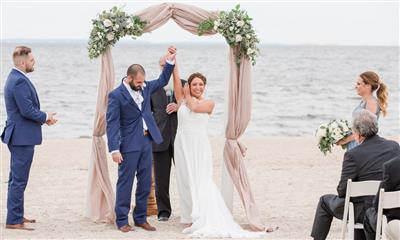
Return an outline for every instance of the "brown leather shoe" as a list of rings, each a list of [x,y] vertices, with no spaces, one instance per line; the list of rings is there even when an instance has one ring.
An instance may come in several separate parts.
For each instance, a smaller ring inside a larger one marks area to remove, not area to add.
[[[6,224],[6,228],[9,229],[23,230],[32,231],[35,229],[33,228],[26,227],[24,224]]]
[[[135,226],[140,227],[148,231],[156,231],[156,228],[152,226],[147,222],[146,222],[142,224],[139,224],[135,223]]]
[[[127,232],[134,231],[134,229],[128,224],[127,224],[123,226],[118,229],[123,232]]]
[[[23,223],[36,223],[36,220],[34,219],[28,219],[24,217],[23,219]]]

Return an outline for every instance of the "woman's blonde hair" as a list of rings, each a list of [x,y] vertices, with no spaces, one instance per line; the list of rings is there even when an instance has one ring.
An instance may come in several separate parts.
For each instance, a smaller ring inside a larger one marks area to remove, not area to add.
[[[387,112],[387,108],[388,102],[387,104],[388,98],[388,93],[386,84],[384,83],[376,73],[371,71],[368,71],[361,74],[360,73],[360,78],[363,80],[364,84],[367,84],[371,86],[371,90],[372,92],[376,90],[377,90],[377,96],[379,104],[379,106],[383,114],[383,116],[386,116]]]

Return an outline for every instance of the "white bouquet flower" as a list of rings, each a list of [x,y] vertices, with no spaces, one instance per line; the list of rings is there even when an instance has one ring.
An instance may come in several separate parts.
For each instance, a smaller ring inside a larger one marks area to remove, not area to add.
[[[347,136],[351,134],[351,129],[347,120],[334,120],[326,124],[321,124],[317,129],[316,134],[318,141],[318,146],[322,153],[323,152],[325,156],[327,152],[331,152],[331,150],[332,146],[340,140]],[[346,146],[342,146],[343,150]]]

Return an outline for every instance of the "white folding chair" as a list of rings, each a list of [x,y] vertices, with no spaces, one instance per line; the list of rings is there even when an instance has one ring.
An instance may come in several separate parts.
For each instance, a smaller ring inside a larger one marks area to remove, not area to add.
[[[400,191],[389,192],[385,192],[384,189],[380,189],[379,198],[377,217],[376,238],[374,239],[378,240],[382,239],[386,239],[385,234],[384,235],[383,233],[381,237],[381,232],[385,233],[388,226],[387,219],[385,215],[383,215],[383,209],[400,208]],[[382,227],[382,232],[381,230]]]
[[[342,224],[341,239],[345,239],[346,229],[348,229],[348,239],[354,239],[354,229],[363,229],[363,224],[355,222],[354,210],[354,206],[352,202],[350,202],[350,197],[371,196],[375,196],[379,189],[380,181],[369,181],[353,182],[350,178],[347,182],[347,185],[344,210]]]
[[[384,233],[383,233],[387,239],[392,240],[399,240],[400,238],[400,220],[392,220],[387,224],[387,228],[386,228]]]

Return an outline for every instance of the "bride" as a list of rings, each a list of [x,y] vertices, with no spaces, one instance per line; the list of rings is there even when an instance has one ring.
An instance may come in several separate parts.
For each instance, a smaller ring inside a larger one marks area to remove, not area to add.
[[[223,199],[219,190],[213,181],[212,176],[212,157],[211,148],[207,134],[207,127],[210,116],[214,108],[215,103],[211,100],[204,99],[203,94],[206,83],[206,77],[199,73],[194,73],[188,78],[188,82],[183,88],[179,75],[177,62],[175,62],[175,66],[173,74],[174,84],[174,92],[178,105],[178,127],[174,147],[174,153],[176,174],[178,191],[180,198],[181,222],[188,226],[182,232],[188,234],[192,237],[209,238],[221,237],[242,238],[257,238],[263,236],[266,232],[251,232],[243,230],[234,220]]]

